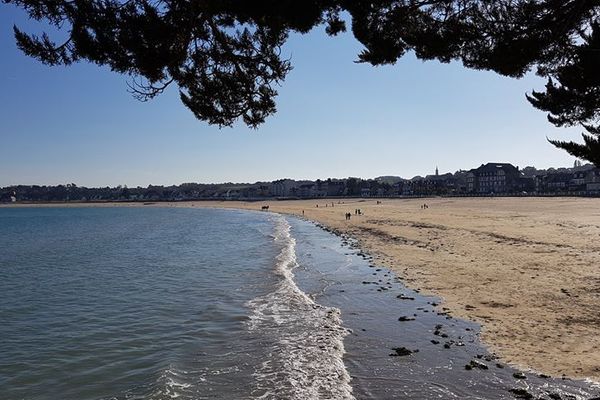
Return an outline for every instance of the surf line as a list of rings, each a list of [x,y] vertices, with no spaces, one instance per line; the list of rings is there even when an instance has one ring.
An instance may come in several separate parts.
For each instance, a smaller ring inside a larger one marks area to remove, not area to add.
[[[252,392],[255,398],[266,399],[286,398],[295,399],[307,399],[332,398],[346,400],[356,400],[352,393],[351,378],[343,361],[345,352],[343,340],[349,331],[343,327],[340,310],[333,307],[326,307],[316,302],[295,284],[293,271],[299,266],[295,249],[296,241],[291,232],[291,226],[284,216],[278,215],[273,217],[274,225],[273,242],[281,248],[275,259],[273,272],[280,278],[269,293],[258,297],[247,303],[251,311],[248,325],[249,329],[259,335],[269,338],[267,351],[268,357],[257,366],[254,375],[256,386]]]

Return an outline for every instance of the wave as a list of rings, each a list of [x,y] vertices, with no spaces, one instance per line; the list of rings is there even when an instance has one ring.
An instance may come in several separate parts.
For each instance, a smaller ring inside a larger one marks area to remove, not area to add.
[[[248,323],[248,329],[261,335],[265,340],[267,358],[260,363],[254,374],[255,385],[250,395],[255,399],[336,399],[349,400],[354,399],[350,383],[351,379],[343,362],[344,348],[343,339],[349,333],[342,325],[339,309],[320,305],[299,288],[294,281],[293,270],[298,267],[295,250],[296,243],[290,232],[290,225],[284,217],[278,216],[275,221],[274,242],[282,247],[276,259],[274,272],[281,278],[270,293],[256,298],[248,302],[251,313]]]
[[[172,365],[167,369],[163,370],[153,387],[152,392],[143,398],[150,400],[176,399],[181,397],[186,398],[190,398],[190,395],[193,393],[194,389],[193,381],[191,376],[192,372],[177,368]]]

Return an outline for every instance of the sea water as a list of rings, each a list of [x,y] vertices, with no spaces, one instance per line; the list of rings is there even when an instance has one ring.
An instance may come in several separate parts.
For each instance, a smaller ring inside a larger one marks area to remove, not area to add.
[[[0,399],[279,399],[327,399],[456,398],[489,399],[514,398],[509,390],[522,388],[540,396],[555,394],[587,400],[599,392],[594,386],[583,382],[552,380],[529,373],[526,380],[515,380],[512,367],[499,368],[478,340],[478,326],[464,321],[450,319],[435,306],[436,301],[408,289],[384,266],[380,266],[354,246],[352,239],[337,237],[306,221],[271,213],[211,209],[140,207],[79,208],[0,208]],[[489,370],[466,371],[464,366],[474,358],[489,366]],[[419,351],[404,357],[390,356],[400,346]],[[398,316],[411,316],[408,322],[398,322]]]
[[[294,284],[292,271],[297,265],[290,225],[283,217],[258,213],[200,209],[134,208],[22,208],[0,210],[0,399],[156,399],[317,398],[352,398],[348,375],[342,362],[344,333],[338,309],[320,306]]]

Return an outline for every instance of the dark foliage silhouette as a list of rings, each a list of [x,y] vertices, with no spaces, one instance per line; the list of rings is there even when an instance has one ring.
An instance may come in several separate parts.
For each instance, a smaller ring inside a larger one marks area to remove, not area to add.
[[[276,88],[291,69],[291,63],[281,55],[280,49],[292,32],[306,33],[315,26],[324,25],[327,34],[333,35],[346,30],[346,20],[351,21],[352,34],[364,47],[357,60],[375,65],[392,64],[410,50],[423,60],[460,61],[468,68],[494,71],[505,76],[520,77],[532,70],[549,81],[544,91],[531,93],[527,98],[535,107],[549,113],[549,121],[558,126],[583,125],[586,129],[584,144],[550,141],[578,157],[600,164],[600,0],[339,0],[294,1],[290,0],[237,1],[231,0],[3,0],[26,10],[31,17],[48,22],[68,32],[66,41],[56,44],[46,33],[36,37],[14,28],[18,46],[27,54],[49,65],[68,64],[81,60],[109,66],[112,70],[132,76],[131,90],[138,99],[148,100],[163,92],[172,83],[178,85],[182,102],[201,120],[221,126],[230,126],[238,119],[255,128],[276,111]]]

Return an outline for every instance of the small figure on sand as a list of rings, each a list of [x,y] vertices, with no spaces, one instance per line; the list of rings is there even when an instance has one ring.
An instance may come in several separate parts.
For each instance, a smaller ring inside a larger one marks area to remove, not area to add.
[[[350,220],[351,218],[351,213],[349,212],[345,214],[345,218],[346,220]]]

